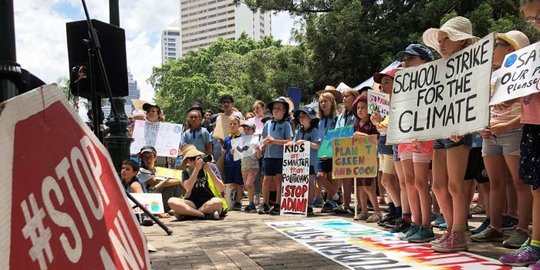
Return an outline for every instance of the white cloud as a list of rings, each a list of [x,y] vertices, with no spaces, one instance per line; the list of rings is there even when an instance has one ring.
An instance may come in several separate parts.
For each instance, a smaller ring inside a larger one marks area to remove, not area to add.
[[[67,22],[85,19],[81,1],[75,0],[19,0],[14,1],[17,50],[17,61],[20,65],[48,83],[56,82],[60,77],[69,77],[66,34],[65,26]],[[141,89],[141,99],[150,100],[154,97],[154,89],[145,81],[150,77],[152,68],[161,64],[161,46],[160,41],[161,31],[179,16],[179,0],[120,0],[120,25],[126,32],[126,46],[128,67]],[[273,15],[272,30],[273,36],[277,39],[281,39],[285,43],[289,43],[290,31],[294,24],[288,13],[281,13]],[[87,4],[91,18],[97,19],[105,22],[109,22],[109,0],[87,0]]]

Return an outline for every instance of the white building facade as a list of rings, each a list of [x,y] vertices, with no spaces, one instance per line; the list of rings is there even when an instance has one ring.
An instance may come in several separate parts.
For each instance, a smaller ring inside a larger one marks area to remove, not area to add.
[[[251,10],[244,4],[234,5],[232,0],[180,0],[180,17],[163,31],[162,38],[162,62],[172,59],[176,59],[190,51],[195,51],[201,48],[207,47],[213,42],[220,38],[235,40],[239,38],[245,32],[248,36],[258,40],[271,34],[271,14]],[[177,42],[173,47],[172,41]]]

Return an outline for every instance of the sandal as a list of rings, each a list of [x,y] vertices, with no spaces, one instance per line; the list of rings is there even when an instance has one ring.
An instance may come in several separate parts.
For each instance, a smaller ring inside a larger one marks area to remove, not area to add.
[[[366,221],[368,223],[374,223],[379,222],[382,218],[382,214],[380,213],[375,213],[377,212],[373,213],[370,217],[369,215],[369,219],[368,217]]]
[[[363,212],[363,211],[359,213],[357,218],[354,220],[367,220],[368,218],[368,212]]]

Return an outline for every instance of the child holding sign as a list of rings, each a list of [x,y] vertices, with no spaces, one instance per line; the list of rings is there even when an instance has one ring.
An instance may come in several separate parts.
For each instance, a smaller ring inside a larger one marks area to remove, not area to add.
[[[501,257],[500,261],[505,264],[516,266],[523,266],[531,264],[532,269],[540,269],[540,170],[540,152],[538,146],[540,142],[540,94],[538,93],[521,98],[522,106],[522,116],[521,123],[525,124],[523,127],[523,132],[520,149],[521,153],[520,162],[520,179],[525,183],[532,186],[533,194],[533,202],[532,233],[529,242],[520,247],[517,251]],[[540,32],[540,0],[521,0],[521,9],[528,22]]]
[[[243,181],[241,169],[241,160],[235,161],[233,155],[234,148],[232,148],[231,141],[242,136],[240,129],[240,117],[233,114],[228,120],[229,124],[229,128],[230,134],[224,140],[225,162],[225,175],[224,184],[226,185],[226,189],[231,190],[236,190],[235,202],[231,210],[237,211],[241,211],[241,201],[243,197]]]
[[[359,178],[357,184],[365,192],[357,192],[356,197],[356,201],[359,201],[361,206],[362,211],[359,215],[359,220],[366,220],[368,223],[373,222],[378,222],[382,219],[382,215],[380,211],[375,188],[374,182],[377,178]],[[376,134],[379,134],[375,126],[370,119],[371,115],[368,112],[368,105],[366,96],[359,95],[353,104],[353,111],[356,118],[353,125],[355,130],[354,137],[356,139],[360,139],[364,136]],[[373,214],[368,217],[368,209],[367,202],[368,196],[373,208]],[[360,196],[367,193],[367,196]]]
[[[263,140],[264,157],[263,160],[264,173],[263,186],[263,201],[260,206],[259,210],[259,214],[280,214],[280,204],[275,204],[271,210],[268,204],[269,200],[271,186],[274,185],[277,191],[277,202],[281,202],[281,188],[283,161],[283,145],[290,141],[293,137],[291,124],[286,120],[289,116],[289,104],[285,98],[280,97],[268,104],[269,111],[272,111],[273,119],[268,121],[264,125],[262,134]]]
[[[433,171],[433,190],[437,198],[446,221],[448,230],[442,237],[431,242],[434,250],[440,252],[451,252],[467,250],[468,248],[465,236],[466,224],[466,219],[468,212],[468,203],[466,197],[463,183],[467,166],[470,146],[472,142],[470,134],[465,136],[453,136],[448,139],[436,140],[434,144]],[[479,39],[472,35],[472,23],[466,18],[458,16],[451,19],[442,25],[440,29],[430,28],[423,33],[423,41],[428,46],[435,49],[443,58],[447,58],[477,41]]]
[[[248,196],[249,204],[244,209],[245,212],[252,213],[256,213],[257,211],[254,201],[254,197],[255,189],[254,183],[259,169],[259,165],[260,151],[257,144],[255,147],[256,153],[252,155],[245,157],[241,158],[242,177],[244,181],[244,187],[248,192]],[[256,130],[256,126],[255,122],[252,117],[251,119],[247,120],[241,124],[244,131],[244,135],[251,136],[255,134]]]
[[[319,97],[319,102],[318,115],[320,119],[318,126],[320,134],[320,138],[324,138],[327,132],[335,128],[337,112],[337,100],[341,100],[342,96],[340,92],[334,89],[330,89],[326,90],[318,91]],[[322,208],[320,213],[330,213],[332,209],[338,206],[337,202],[339,198],[337,194],[337,187],[332,182],[332,158],[321,157],[318,161],[318,166],[317,181],[320,186],[324,187],[327,193],[327,199]]]
[[[317,165],[318,157],[318,151],[321,141],[320,133],[317,127],[319,120],[314,109],[310,107],[304,107],[294,113],[294,118],[300,126],[294,138],[294,144],[299,145],[305,142],[310,142],[310,155],[309,178],[308,204],[307,215],[309,216],[313,215],[313,210],[312,203],[314,198],[315,188],[315,169]],[[293,144],[293,142],[291,142],[287,144]]]

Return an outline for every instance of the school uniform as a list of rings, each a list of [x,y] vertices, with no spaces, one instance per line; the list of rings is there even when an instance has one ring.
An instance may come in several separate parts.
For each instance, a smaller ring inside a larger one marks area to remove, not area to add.
[[[194,145],[197,149],[198,150],[208,155],[213,153],[207,153],[207,149],[206,146],[210,143],[212,143],[212,138],[210,134],[206,128],[202,127],[199,127],[193,130],[189,129],[188,129],[182,133],[181,138],[181,144],[190,144]]]
[[[282,173],[283,149],[283,145],[270,144],[266,148],[264,154],[263,164],[264,170],[264,176],[270,176],[281,175]],[[263,127],[262,138],[270,136],[277,140],[283,140],[289,138],[293,138],[292,128],[289,122],[285,120],[276,121],[274,120],[268,120]]]
[[[337,119],[336,117],[328,116],[326,117],[322,117],[319,121],[318,125],[318,129],[320,134],[321,141],[323,140],[326,134],[329,130],[335,129],[336,125]],[[317,168],[319,172],[330,173],[331,173],[332,169],[332,161],[331,157],[326,159],[318,159],[318,161]]]
[[[294,138],[294,141],[303,140],[310,141],[308,142],[315,143],[320,145],[320,144],[322,140],[320,136],[320,133],[317,127],[311,127],[310,129],[306,130],[302,128],[299,129]],[[317,168],[318,158],[318,149],[316,149],[310,148],[310,162],[309,175],[315,175],[315,174]]]

